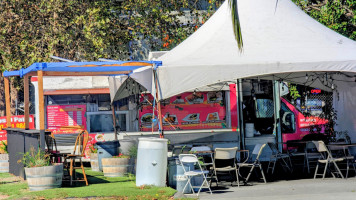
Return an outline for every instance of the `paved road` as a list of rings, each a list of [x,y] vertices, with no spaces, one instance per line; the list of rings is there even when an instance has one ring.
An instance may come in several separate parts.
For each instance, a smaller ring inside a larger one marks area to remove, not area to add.
[[[203,200],[225,200],[230,199],[257,200],[265,200],[269,199],[278,200],[286,199],[291,200],[306,200],[310,199],[315,200],[356,200],[356,178],[353,177],[348,179],[338,179],[328,178],[323,180],[319,179],[309,179],[295,180],[270,182],[266,184],[262,183],[255,183],[251,186],[240,186],[240,189],[236,186],[231,187],[228,183],[226,187],[213,190],[213,194],[211,195],[205,191],[198,196]],[[191,195],[187,195],[187,197],[194,197]]]

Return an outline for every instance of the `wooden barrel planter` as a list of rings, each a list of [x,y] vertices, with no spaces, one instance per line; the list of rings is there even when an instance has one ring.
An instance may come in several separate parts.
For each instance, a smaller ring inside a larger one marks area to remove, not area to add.
[[[9,171],[9,158],[8,154],[0,154],[0,173],[8,173]]]
[[[25,172],[28,185],[30,190],[33,191],[38,191],[48,189],[57,188],[61,187],[62,182],[63,170],[63,164],[61,163],[50,166],[41,167],[25,168]]]
[[[98,158],[98,154],[96,153],[90,153],[90,158],[91,170],[94,171],[100,171],[99,168]]]
[[[134,160],[129,158],[103,158],[102,160],[102,164],[103,168],[104,176],[109,177],[122,177],[128,174],[128,173],[132,173],[134,162]]]

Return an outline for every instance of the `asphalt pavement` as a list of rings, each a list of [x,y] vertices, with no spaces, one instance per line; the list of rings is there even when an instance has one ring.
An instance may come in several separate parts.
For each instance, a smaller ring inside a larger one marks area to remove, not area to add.
[[[267,184],[260,182],[254,182],[249,186],[231,186],[230,183],[224,183],[224,187],[213,187],[213,194],[204,191],[199,194],[199,199],[204,200],[225,200],[229,199],[258,200],[264,200],[268,199],[279,200],[285,199],[292,200],[306,200],[310,199],[315,200],[356,200],[356,177],[352,177],[347,179],[333,178],[327,178],[323,180],[321,178],[317,179],[284,180],[280,180],[272,182],[267,182]],[[196,197],[193,195],[184,195],[187,197]]]

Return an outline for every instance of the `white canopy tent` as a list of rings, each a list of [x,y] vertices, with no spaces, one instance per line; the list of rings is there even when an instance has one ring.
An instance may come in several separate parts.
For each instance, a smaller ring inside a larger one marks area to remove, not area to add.
[[[230,6],[226,0],[212,17],[200,28],[186,40],[170,51],[157,59],[164,65],[157,68],[159,87],[159,98],[164,99],[187,91],[191,91],[201,87],[227,81],[235,81],[242,78],[254,78],[283,80],[331,91],[335,87],[332,75],[343,76],[353,78],[356,71],[356,42],[345,37],[329,29],[306,14],[289,0],[242,0],[238,0],[238,8],[244,45],[243,52],[240,53],[233,33]],[[133,79],[147,87],[152,86],[152,75],[139,79]],[[356,132],[356,127],[352,128],[348,132]],[[356,122],[355,116],[352,120]]]
[[[243,53],[239,52],[233,33],[230,10],[227,0],[208,21],[197,31],[182,43],[158,59],[164,64],[158,70],[161,93],[163,99],[199,87],[219,82],[249,77],[277,75],[284,77],[293,72],[316,72],[321,71],[356,72],[356,42],[349,39],[327,28],[307,15],[289,0],[265,0],[238,0],[238,7],[244,46]],[[325,90],[317,80],[313,85]],[[303,85],[305,81],[305,73],[303,73]]]

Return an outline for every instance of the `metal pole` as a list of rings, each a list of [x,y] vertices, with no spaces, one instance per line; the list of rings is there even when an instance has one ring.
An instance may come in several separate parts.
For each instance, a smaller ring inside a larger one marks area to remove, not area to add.
[[[238,125],[240,132],[240,139],[241,149],[245,149],[245,134],[243,120],[243,98],[242,83],[242,79],[238,79],[237,81],[238,99],[238,111],[239,121]]]
[[[115,109],[115,105],[113,102],[111,106],[112,111],[113,125],[114,130],[115,140],[118,140],[116,126],[116,120]]]
[[[278,81],[273,81],[273,95],[274,107],[275,125],[275,132],[278,145],[279,151],[282,151],[283,147],[282,142],[282,137],[280,119],[280,111],[281,107],[280,98],[280,82]]]
[[[160,134],[160,138],[164,138],[163,128],[163,124],[161,110],[161,106],[158,94],[158,88],[159,90],[158,85],[157,74],[155,71],[155,77],[154,75],[155,79],[156,93],[157,106],[158,108],[158,117],[160,125],[160,131],[159,129]]]

